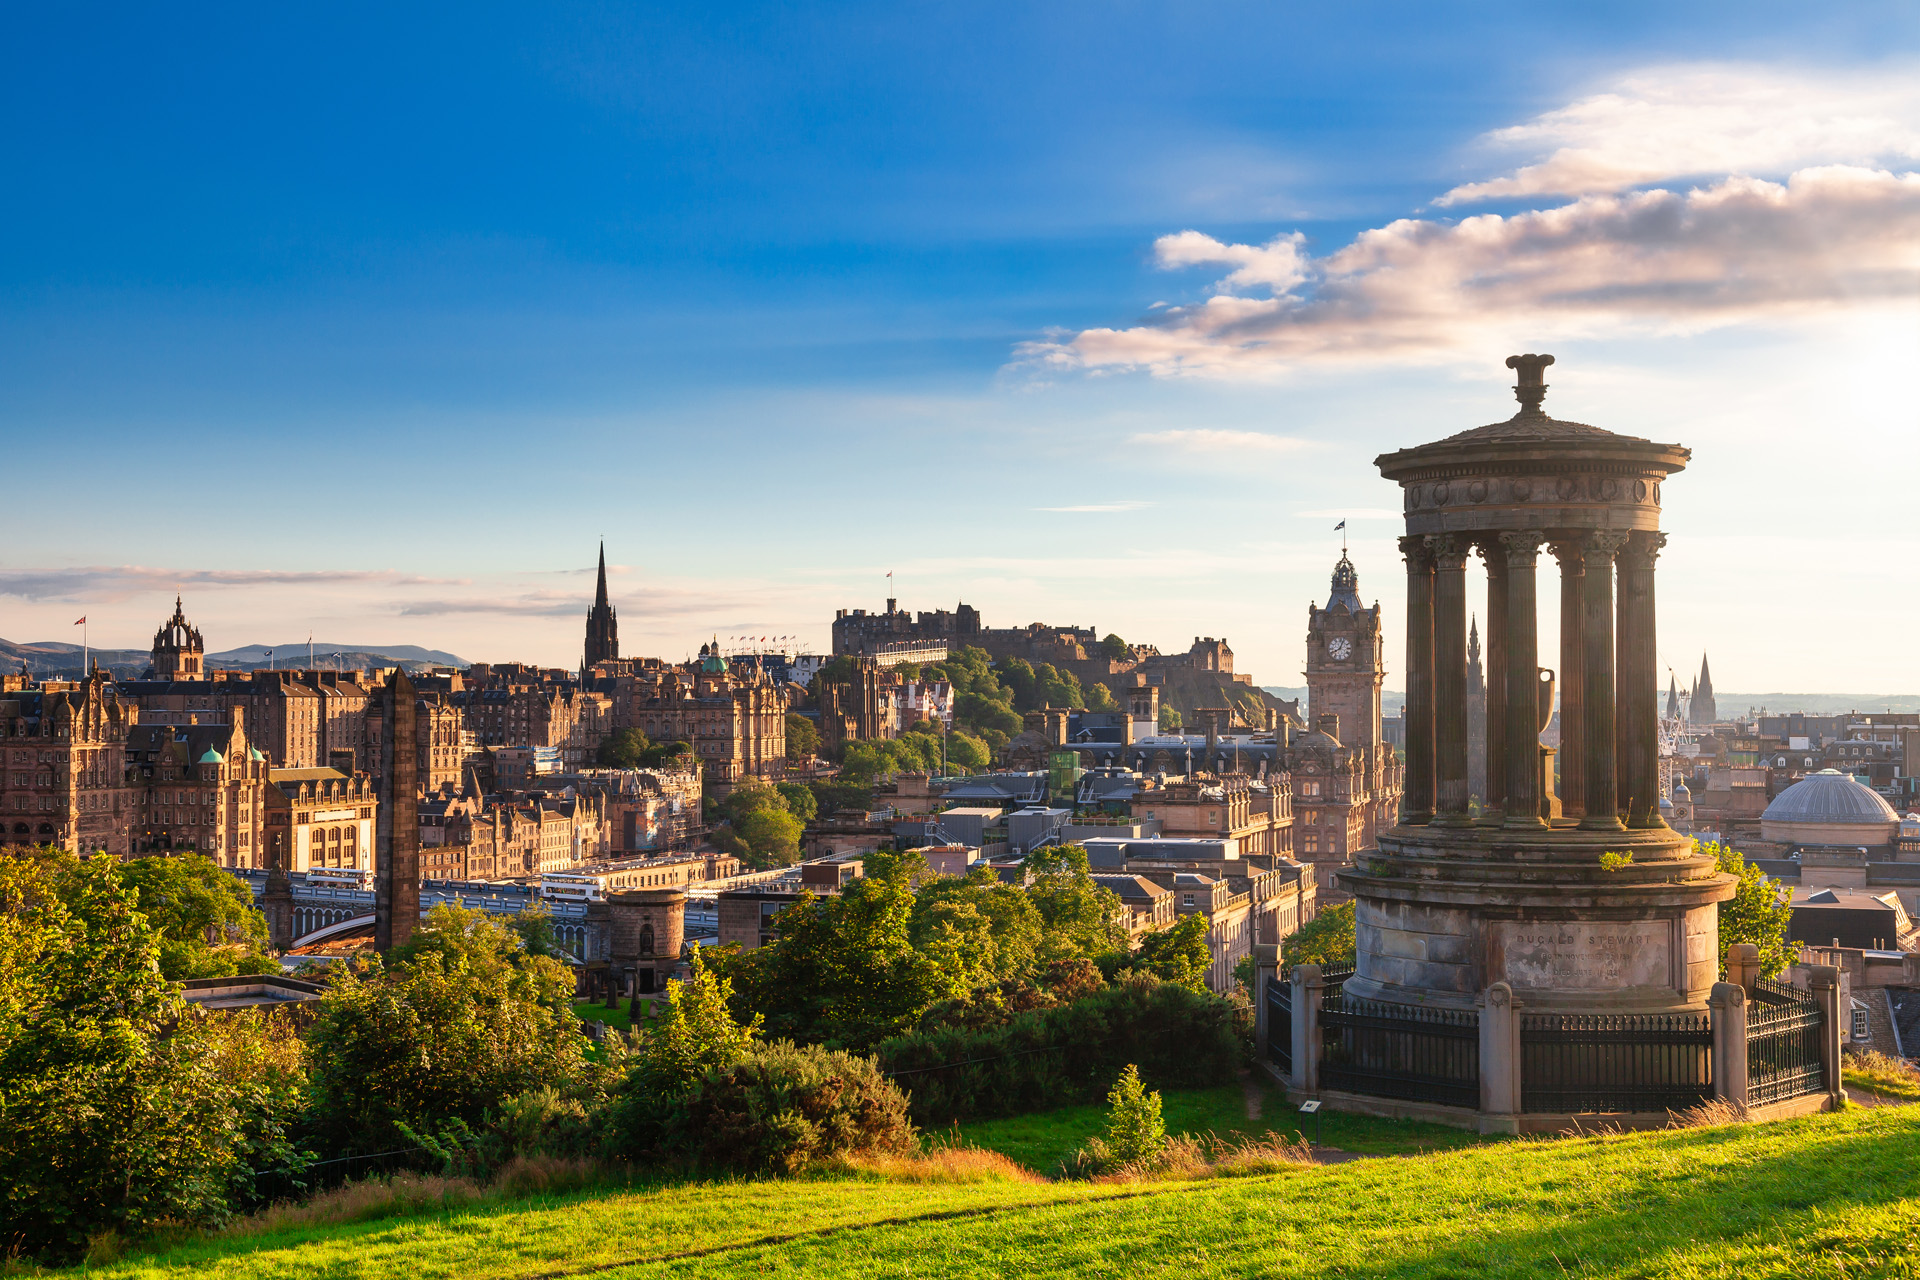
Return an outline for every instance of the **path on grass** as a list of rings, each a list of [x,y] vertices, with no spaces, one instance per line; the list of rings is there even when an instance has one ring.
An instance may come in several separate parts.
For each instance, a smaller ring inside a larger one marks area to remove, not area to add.
[[[1263,1118],[1264,1093],[1253,1072],[1244,1069],[1238,1074],[1243,1093],[1246,1117],[1249,1121],[1258,1122]],[[1352,1152],[1308,1143],[1316,1161],[1322,1164],[1337,1164],[1361,1159],[1374,1158],[1365,1153]]]

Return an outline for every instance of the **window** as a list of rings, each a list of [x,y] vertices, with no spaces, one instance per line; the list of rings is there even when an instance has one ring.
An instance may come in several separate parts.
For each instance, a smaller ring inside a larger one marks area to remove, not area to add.
[[[1195,897],[1192,893],[1183,894],[1183,906],[1190,909],[1195,906]]]

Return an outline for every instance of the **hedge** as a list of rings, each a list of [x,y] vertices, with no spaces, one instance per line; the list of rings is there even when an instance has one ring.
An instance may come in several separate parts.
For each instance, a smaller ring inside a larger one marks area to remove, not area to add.
[[[1136,977],[1064,1006],[1021,1014],[1002,1026],[984,1030],[947,1029],[911,1034],[881,1043],[875,1051],[879,1067],[908,1093],[912,1120],[923,1127],[981,1118],[1025,1113],[1102,1098],[1129,1062],[1153,1088],[1203,1087],[1232,1081],[1242,1056],[1229,1001],[1148,977]]]

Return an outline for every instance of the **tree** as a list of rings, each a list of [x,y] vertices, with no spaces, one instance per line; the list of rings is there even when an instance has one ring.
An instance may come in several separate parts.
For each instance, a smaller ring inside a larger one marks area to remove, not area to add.
[[[1106,683],[1096,682],[1085,690],[1086,710],[1100,712],[1116,710],[1120,707]]]
[[[1183,728],[1183,717],[1179,710],[1163,702],[1159,710],[1159,729],[1161,733],[1180,733]]]
[[[1321,908],[1313,919],[1282,941],[1282,973],[1299,964],[1316,964],[1325,967],[1354,965],[1356,957],[1354,902]]]
[[[1125,661],[1131,657],[1131,649],[1121,637],[1114,633],[1110,633],[1100,641],[1100,652],[1102,656],[1115,661]]]
[[[1160,1092],[1146,1090],[1135,1065],[1127,1064],[1108,1096],[1108,1123],[1105,1139],[1108,1155],[1115,1168],[1149,1163],[1161,1155],[1167,1143]]]
[[[1118,950],[1125,944],[1125,934],[1117,922],[1122,907],[1117,895],[1093,882],[1085,849],[1077,844],[1039,848],[1027,856],[1023,865],[1031,877],[1027,891],[1042,919],[1043,936],[1037,957],[1042,963],[1060,959],[1091,958]]]
[[[1715,857],[1718,871],[1737,877],[1736,896],[1718,904],[1719,942],[1723,961],[1731,944],[1750,943],[1758,948],[1762,976],[1772,978],[1785,971],[1792,961],[1787,935],[1791,920],[1791,895],[1781,883],[1765,875],[1729,845],[1695,842],[1698,851]]]
[[[782,782],[775,784],[775,789],[781,797],[790,813],[804,822],[812,821],[818,815],[818,803],[813,791],[806,784]]]
[[[669,985],[665,1013],[654,1022],[635,1070],[636,1080],[658,1098],[682,1094],[707,1071],[728,1066],[751,1048],[764,1020],[756,1013],[745,1025],[735,1021],[728,1008],[733,996],[732,982],[708,969],[698,946],[689,953],[690,979]]]
[[[441,903],[407,945],[395,950],[390,968],[376,960],[361,968],[337,969],[309,1034],[312,1110],[316,1131],[332,1150],[346,1154],[415,1146],[409,1136],[442,1131],[451,1123],[476,1128],[503,1100],[531,1089],[563,1087],[585,1072],[585,1042],[571,1009],[573,978],[562,963],[523,951],[515,934],[476,911]]]
[[[651,745],[645,734],[634,727],[619,729],[602,741],[597,751],[597,763],[604,767],[626,769],[638,768],[644,753]]]
[[[813,759],[819,754],[820,740],[818,731],[812,720],[796,712],[789,712],[786,717],[786,755],[789,763],[801,764]]]
[[[86,860],[58,850],[0,852],[0,1168],[0,1252],[34,1254],[46,1262],[70,1261],[94,1233],[111,1230],[138,1237],[164,1222],[203,1227],[220,1223],[250,1185],[255,1161],[293,1166],[283,1136],[300,1088],[262,1088],[265,1069],[250,1071],[245,1037],[258,1027],[230,1029],[186,1006],[159,968],[166,937],[150,925],[112,858]]]
[[[737,833],[747,846],[749,862],[757,869],[764,870],[791,865],[799,859],[799,845],[805,826],[801,819],[783,809],[765,808],[752,813],[736,826]]]
[[[990,763],[990,756],[986,743],[981,739],[960,730],[954,730],[947,735],[947,750],[949,766],[958,766],[968,770],[985,769]]]
[[[1143,936],[1134,958],[1134,968],[1198,992],[1207,991],[1207,978],[1212,961],[1209,939],[1209,922],[1206,916],[1196,913],[1185,916],[1166,929],[1151,931]]]
[[[278,972],[279,965],[268,953],[268,928],[263,914],[254,907],[251,891],[245,883],[198,852],[134,859],[118,864],[122,881],[137,894],[138,908],[160,939],[160,967],[166,978],[177,979]]]

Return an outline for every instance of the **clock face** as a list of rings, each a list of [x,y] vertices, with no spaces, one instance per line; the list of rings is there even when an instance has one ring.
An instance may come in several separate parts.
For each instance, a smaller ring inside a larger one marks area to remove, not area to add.
[[[1343,661],[1350,657],[1352,650],[1352,641],[1345,637],[1336,637],[1329,642],[1328,651],[1331,657],[1337,661]]]

